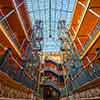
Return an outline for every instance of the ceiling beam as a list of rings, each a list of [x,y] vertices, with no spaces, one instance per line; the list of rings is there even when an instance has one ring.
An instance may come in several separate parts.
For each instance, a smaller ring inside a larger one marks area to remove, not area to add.
[[[87,0],[87,4],[86,7],[85,7],[83,12],[82,15],[79,20],[80,22],[77,26],[75,33],[75,35],[73,41],[75,41],[77,37],[80,30],[81,26],[84,21],[84,19],[86,15],[89,5],[91,0]],[[78,3],[79,3],[79,2],[78,1]]]
[[[91,48],[96,42],[100,37],[100,30],[96,35],[93,40],[88,46],[84,52],[82,53],[81,58],[82,60],[84,57]]]

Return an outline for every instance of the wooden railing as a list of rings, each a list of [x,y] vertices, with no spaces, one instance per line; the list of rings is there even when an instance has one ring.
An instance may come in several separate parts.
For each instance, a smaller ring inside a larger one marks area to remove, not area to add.
[[[5,99],[6,100],[10,100],[12,99],[10,98],[15,98],[13,99],[12,100],[16,99],[16,100],[20,99],[18,100],[24,100],[22,99],[26,100],[24,99],[31,100],[32,98],[32,94],[33,96],[32,90],[15,81],[11,79],[8,75],[1,71],[0,72],[0,100],[4,100],[4,99],[4,98],[8,98],[9,99]]]
[[[79,90],[74,91],[74,95],[76,99],[77,100],[100,100],[100,78],[98,78],[96,79],[91,81],[85,84],[78,89]]]

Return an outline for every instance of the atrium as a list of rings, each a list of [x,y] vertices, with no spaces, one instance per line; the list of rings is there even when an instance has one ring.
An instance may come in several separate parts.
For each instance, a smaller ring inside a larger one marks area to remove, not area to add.
[[[0,0],[0,100],[100,100],[100,0]]]

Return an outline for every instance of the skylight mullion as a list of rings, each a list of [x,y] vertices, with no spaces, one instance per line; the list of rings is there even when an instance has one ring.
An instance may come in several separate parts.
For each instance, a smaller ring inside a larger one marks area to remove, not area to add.
[[[37,7],[39,8],[37,8],[39,12],[39,18],[38,21],[40,18],[40,12],[41,14],[40,9],[39,0],[37,0]]]
[[[63,1],[65,0],[61,0],[61,6],[60,11],[60,15],[59,20],[62,16],[62,12],[63,8]]]
[[[67,0],[67,6],[66,10],[70,10],[69,9],[70,0]],[[68,21],[68,13],[66,13],[66,24]]]
[[[44,1],[44,9],[45,7],[44,14],[45,18],[44,21],[45,25],[44,23],[44,29],[46,25],[46,4],[45,0]],[[47,34],[47,31],[46,32]]]
[[[51,36],[51,0],[49,0],[49,36]]]
[[[56,10],[53,11],[55,11],[54,16],[54,22],[55,20],[56,22]],[[58,23],[55,22],[54,24],[54,29],[57,29],[56,24]],[[56,8],[57,0],[55,0],[55,10]]]
[[[36,14],[32,13],[34,18],[34,22],[35,20],[35,15]],[[33,5],[32,7],[32,11],[34,11]],[[31,0],[32,5],[33,4],[33,0]]]

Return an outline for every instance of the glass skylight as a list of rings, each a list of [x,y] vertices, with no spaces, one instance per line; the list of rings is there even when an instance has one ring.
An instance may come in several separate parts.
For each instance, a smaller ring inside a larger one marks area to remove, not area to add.
[[[56,52],[60,51],[61,44],[58,38],[62,33],[58,31],[58,24],[59,20],[63,19],[64,20],[66,21],[66,29],[67,29],[70,22],[73,11],[73,7],[74,7],[75,0],[25,0],[26,6],[27,4],[29,14],[33,25],[34,26],[36,20],[42,20],[43,22],[43,39],[42,50],[45,52]]]

